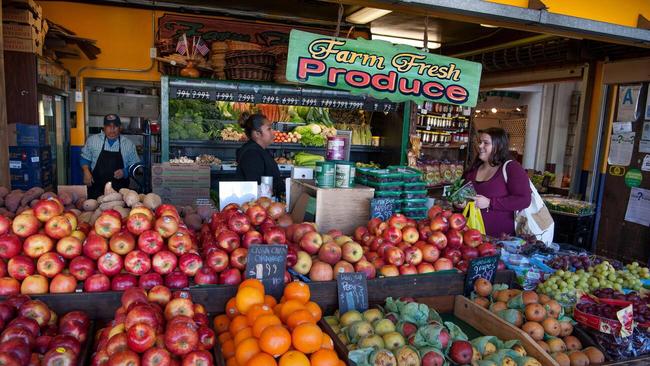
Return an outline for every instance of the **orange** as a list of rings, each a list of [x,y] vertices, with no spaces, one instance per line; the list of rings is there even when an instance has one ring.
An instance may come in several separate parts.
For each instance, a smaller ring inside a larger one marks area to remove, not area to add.
[[[226,366],[239,366],[236,361],[235,357],[233,356],[226,360]]]
[[[323,332],[317,325],[310,323],[305,323],[297,326],[292,333],[292,345],[299,351],[308,354],[318,351],[321,347],[323,338]]]
[[[339,360],[338,365],[339,366],[347,366],[345,362],[341,360]]]
[[[243,315],[238,315],[234,318],[233,318],[229,326],[229,331],[233,337],[240,331],[245,328],[248,327],[248,323],[247,318]]]
[[[225,313],[230,320],[241,313],[237,310],[236,303],[236,299],[237,298],[233,297],[226,303],[225,309]]]
[[[257,341],[253,338],[243,340],[236,348],[235,355],[236,360],[239,365],[245,365],[247,361],[260,352],[260,348]]]
[[[279,361],[279,366],[310,366],[310,361],[304,353],[297,351],[289,351],[282,356]]]
[[[274,358],[266,353],[262,352],[260,352],[252,357],[246,364],[246,366],[277,366],[277,364]]]
[[[295,311],[299,310],[304,309],[304,304],[300,302],[297,300],[289,300],[283,304],[282,305],[280,311],[280,318],[284,321],[286,321],[287,317],[292,313]]]
[[[273,314],[273,310],[269,306],[262,304],[254,304],[249,310],[246,315],[248,322],[249,325],[252,325],[257,318],[262,315],[264,315]]]
[[[239,312],[245,315],[251,307],[256,304],[263,304],[264,300],[264,293],[258,289],[253,287],[245,287],[240,289],[237,293],[236,297],[236,307]]]
[[[223,344],[225,341],[233,339],[233,338],[229,332],[224,332],[220,334],[219,334],[218,338],[219,344]]]
[[[228,340],[222,344],[221,347],[222,353],[224,357],[225,358],[229,358],[234,356],[235,354],[235,348],[233,340]]]
[[[286,285],[284,292],[284,297],[287,301],[290,300],[297,300],[304,304],[308,302],[310,298],[310,290],[309,286],[302,282],[298,281],[294,281]]]
[[[339,359],[335,351],[326,349],[322,349],[317,351],[310,356],[311,366],[339,366]]]
[[[270,307],[270,308],[274,308],[277,303],[276,299],[273,296],[269,295],[265,295],[264,298],[264,304]]]
[[[268,327],[275,325],[281,325],[281,321],[277,316],[273,315],[263,315],[258,317],[254,323],[252,328],[254,337],[259,338],[264,330]]]
[[[250,287],[255,288],[263,292],[264,294],[264,286],[262,282],[256,279],[246,279],[240,283],[238,287],[238,291],[246,287]]]
[[[320,348],[333,350],[334,349],[334,345],[333,341],[329,335],[324,332],[323,333],[322,341],[321,346],[322,347]]]
[[[287,317],[286,324],[290,330],[294,329],[299,325],[305,323],[311,323],[315,324],[316,322],[312,315],[309,311],[305,309],[301,309],[296,311],[292,313]]]
[[[246,327],[236,333],[233,339],[236,348],[243,340],[254,337],[252,335],[252,328],[250,327]]]
[[[227,331],[230,323],[230,320],[227,315],[223,314],[216,316],[213,321],[214,331],[218,334],[220,334]]]
[[[281,325],[273,325],[266,328],[262,333],[259,339],[259,347],[265,352],[275,357],[278,357],[285,353],[291,347],[291,335],[285,327]]]
[[[311,302],[309,302],[305,304],[305,308],[310,312],[316,321],[317,323],[322,317],[322,311],[319,305],[314,302],[309,301]]]

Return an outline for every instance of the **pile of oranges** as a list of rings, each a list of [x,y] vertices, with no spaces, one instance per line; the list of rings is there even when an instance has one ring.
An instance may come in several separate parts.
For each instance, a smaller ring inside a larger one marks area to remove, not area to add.
[[[345,366],[344,362],[339,359],[335,351],[332,339],[316,324],[322,318],[322,312],[319,306],[310,300],[310,288],[302,282],[296,281],[288,284],[279,303],[271,296],[265,294],[263,284],[257,279],[247,279],[240,284],[236,296],[227,302],[225,314],[214,317],[214,327],[227,366]]]

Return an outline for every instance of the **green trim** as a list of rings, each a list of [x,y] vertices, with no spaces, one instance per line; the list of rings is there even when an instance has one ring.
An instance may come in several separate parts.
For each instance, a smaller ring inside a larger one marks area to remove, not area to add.
[[[409,141],[410,127],[411,122],[410,120],[411,110],[413,103],[411,102],[405,102],[404,105],[403,114],[402,135],[400,159],[400,165],[404,165],[408,164],[407,155]]]

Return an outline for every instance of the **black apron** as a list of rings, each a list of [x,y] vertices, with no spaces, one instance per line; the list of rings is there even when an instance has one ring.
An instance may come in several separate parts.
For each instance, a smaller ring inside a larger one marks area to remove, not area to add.
[[[120,188],[129,188],[129,179],[127,178],[118,179],[114,178],[114,172],[119,169],[124,169],[124,164],[121,152],[121,136],[118,137],[119,148],[118,152],[114,152],[105,150],[106,136],[104,139],[101,151],[94,168],[92,171],[93,182],[88,191],[88,197],[94,199],[103,194],[105,185],[110,181],[114,190],[119,191]]]

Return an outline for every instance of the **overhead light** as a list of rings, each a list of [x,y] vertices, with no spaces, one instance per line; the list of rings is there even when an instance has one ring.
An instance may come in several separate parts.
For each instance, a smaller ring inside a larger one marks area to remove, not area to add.
[[[482,111],[478,109],[474,111],[476,112],[474,113],[479,113]]]
[[[420,48],[422,48],[424,43],[423,40],[390,36],[374,34],[372,34],[372,40],[382,40],[390,42],[396,44],[402,44]],[[441,44],[437,42],[428,41],[428,50],[440,48]]]
[[[392,12],[391,10],[372,8],[368,7],[364,7],[354,12],[346,17],[346,21],[350,23],[357,24],[366,24],[371,22],[379,18]]]
[[[490,28],[497,28],[499,27],[494,25],[488,24],[480,24],[481,27]]]
[[[518,112],[521,112],[523,110],[519,107],[517,107],[514,109]]]
[[[497,108],[493,108],[495,107],[491,108],[491,112],[493,113],[497,113],[498,112]]]

